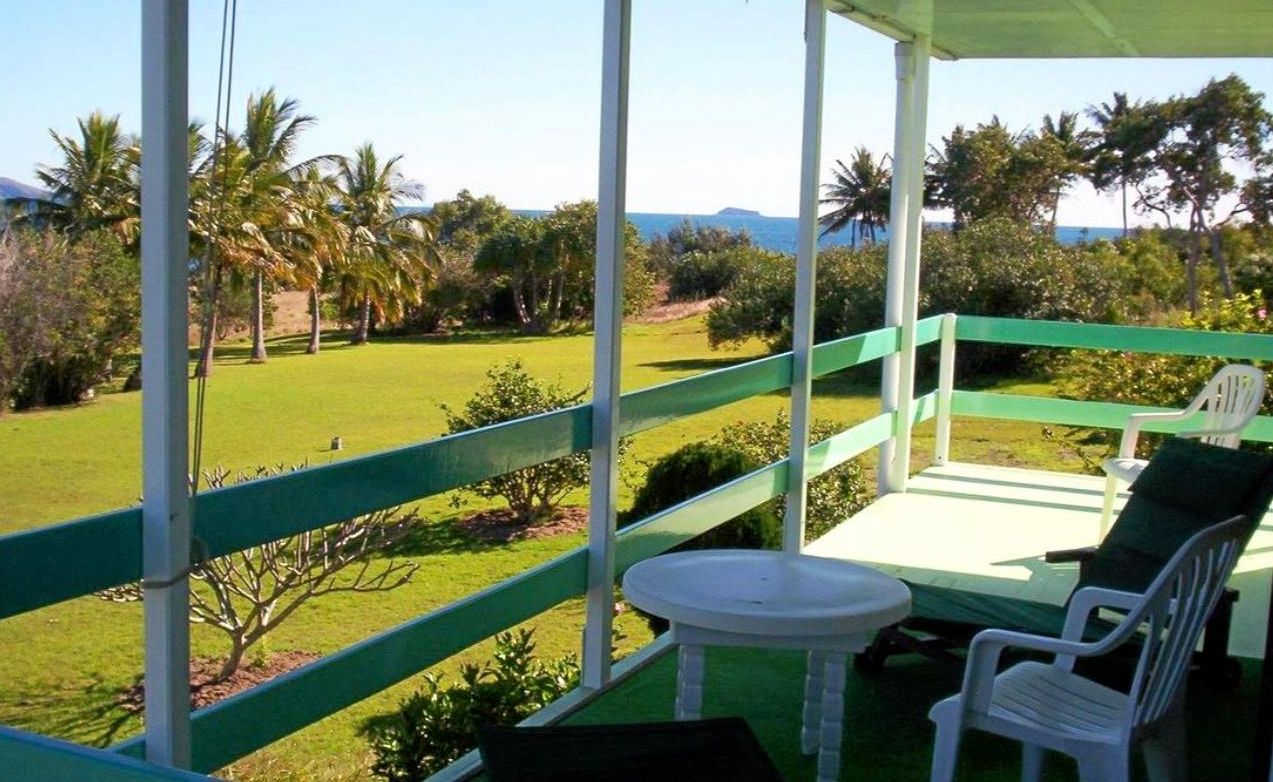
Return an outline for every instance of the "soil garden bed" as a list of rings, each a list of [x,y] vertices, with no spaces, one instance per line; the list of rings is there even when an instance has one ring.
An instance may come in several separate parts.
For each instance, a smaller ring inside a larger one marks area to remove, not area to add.
[[[263,683],[315,660],[322,656],[317,653],[304,651],[286,651],[273,654],[261,662],[246,662],[226,681],[211,683],[223,664],[222,660],[214,658],[194,658],[190,664],[191,708],[196,709],[213,704],[237,693]],[[125,710],[133,713],[142,711],[144,700],[144,681],[139,681],[119,694],[118,701]]]
[[[573,506],[558,508],[549,520],[532,525],[527,525],[516,518],[512,511],[505,509],[495,509],[482,511],[465,518],[456,524],[460,532],[471,538],[489,543],[504,543],[569,534],[586,529],[588,520],[588,508]]]

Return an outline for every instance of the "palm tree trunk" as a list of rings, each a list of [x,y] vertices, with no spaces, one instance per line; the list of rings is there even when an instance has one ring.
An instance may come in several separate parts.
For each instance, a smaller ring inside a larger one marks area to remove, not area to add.
[[[360,308],[359,318],[351,344],[358,345],[366,344],[368,341],[370,325],[371,303],[369,293],[364,292]]]
[[[1122,215],[1123,229],[1122,234],[1123,238],[1127,237],[1129,233],[1128,224],[1128,211],[1127,188],[1127,183],[1126,178],[1122,178]]]
[[[251,333],[252,339],[252,349],[250,361],[254,363],[263,363],[267,360],[267,356],[264,336],[263,297],[263,273],[259,268],[254,271],[252,307]]]
[[[320,305],[319,291],[317,286],[312,286],[310,290],[310,340],[307,349],[307,354],[317,354],[320,349],[321,328]]]
[[[211,289],[208,293],[208,299],[206,303],[207,311],[202,328],[199,356],[194,373],[194,377],[209,377],[212,370],[219,295],[222,279],[222,266],[218,263],[214,271]]]

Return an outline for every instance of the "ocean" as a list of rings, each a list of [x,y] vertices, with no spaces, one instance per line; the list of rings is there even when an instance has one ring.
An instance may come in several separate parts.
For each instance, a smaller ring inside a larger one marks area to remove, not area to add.
[[[798,218],[739,215],[690,215],[655,213],[630,213],[626,216],[636,226],[644,240],[648,242],[657,234],[664,234],[685,219],[696,225],[718,226],[733,231],[746,228],[754,244],[765,249],[788,253],[795,253]],[[1057,239],[1064,244],[1072,244],[1104,238],[1113,239],[1121,236],[1121,228],[1097,227],[1058,226]],[[850,231],[846,229],[820,238],[819,246],[823,248],[850,244]],[[541,210],[515,210],[519,215],[540,216],[548,212]],[[887,239],[887,231],[881,231],[876,235],[879,242]]]

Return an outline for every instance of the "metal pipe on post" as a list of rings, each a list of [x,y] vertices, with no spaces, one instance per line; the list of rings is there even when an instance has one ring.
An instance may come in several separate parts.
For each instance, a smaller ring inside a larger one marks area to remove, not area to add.
[[[914,97],[914,46],[908,42],[899,42],[894,46],[896,87],[893,162],[890,193],[890,219],[888,229],[888,252],[884,326],[900,327],[903,308],[904,273],[907,239],[908,192],[906,171],[910,161],[907,151],[909,144],[907,134],[912,132]],[[892,353],[884,357],[881,378],[881,409],[883,413],[895,413],[898,407],[899,353]],[[877,492],[882,495],[891,491],[889,478],[896,449],[896,434],[899,420],[895,416],[891,436],[880,445],[877,469]]]
[[[957,316],[951,312],[942,316],[940,328],[940,344],[939,377],[937,395],[935,447],[934,454],[934,466],[943,466],[948,462],[951,427],[951,415],[956,353],[956,338]]]
[[[591,446],[587,595],[583,649],[582,684],[589,688],[602,688],[610,679],[615,574],[614,570],[618,476],[618,458],[625,225],[626,154],[631,12],[631,0],[606,0],[604,11],[600,151],[594,310],[594,359]]]
[[[798,554],[803,547],[807,494],[807,462],[810,419],[817,246],[817,221],[823,88],[825,64],[825,28],[826,14],[822,0],[806,0],[805,33],[804,98],[797,263],[793,326],[791,393],[791,424],[787,496],[783,530],[783,551]]]
[[[888,487],[891,492],[904,492],[909,475],[910,447],[913,424],[916,347],[923,198],[925,145],[930,47],[929,36],[917,35],[911,44],[914,67],[912,94],[912,113],[905,136],[908,162],[905,170],[906,208],[906,240],[899,350],[895,449],[889,474]]]
[[[187,190],[188,120],[188,0],[142,0],[142,152],[141,163],[142,350],[146,366],[142,388],[143,496],[143,581],[144,604],[146,760],[183,769],[190,766],[188,578],[191,521],[188,482],[187,286],[188,282]]]

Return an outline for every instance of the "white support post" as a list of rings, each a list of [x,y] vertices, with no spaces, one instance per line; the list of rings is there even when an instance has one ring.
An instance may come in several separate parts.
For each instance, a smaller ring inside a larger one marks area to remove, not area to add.
[[[618,483],[618,454],[624,262],[626,161],[631,0],[606,0],[604,13],[600,153],[594,311],[594,357],[588,559],[588,582],[583,650],[582,685],[591,688],[602,688],[610,679],[615,568],[614,561]]]
[[[144,356],[142,430],[143,456],[143,578],[144,604],[146,760],[183,769],[190,766],[188,576],[190,549],[190,505],[188,489],[187,286],[188,282],[187,193],[187,158],[188,0],[142,0],[142,126],[143,152],[141,162],[142,352]]]
[[[825,57],[825,11],[822,0],[806,0],[805,21],[805,52],[803,122],[797,263],[793,326],[791,393],[791,430],[786,508],[783,529],[783,551],[798,554],[803,546],[807,493],[807,462],[811,399],[814,310],[816,271],[822,104]]]
[[[898,327],[901,323],[903,307],[904,272],[907,240],[908,188],[906,171],[910,162],[908,133],[912,131],[914,96],[914,46],[908,42],[899,42],[894,46],[896,86],[893,161],[890,196],[890,219],[888,229],[888,261],[884,321],[886,327]],[[884,357],[881,378],[881,409],[883,413],[895,413],[898,406],[899,353],[892,353]],[[877,471],[877,493],[883,495],[890,491],[889,477],[896,450],[896,434],[897,418],[892,433],[879,447]]]
[[[951,428],[951,407],[955,372],[957,316],[951,312],[942,316],[940,331],[940,348],[939,377],[937,393],[936,426],[934,465],[943,466],[948,463]]]
[[[926,35],[917,35],[912,43],[912,54],[914,61],[913,108],[906,136],[908,162],[905,170],[906,206],[906,235],[901,332],[898,367],[897,406],[897,423],[894,454],[889,475],[889,492],[904,492],[909,475],[911,437],[913,425],[916,342],[916,325],[918,317],[918,305],[925,148],[930,42]]]

